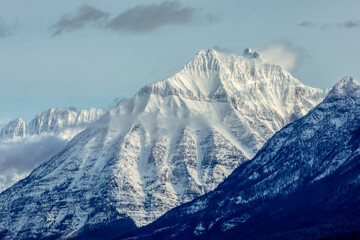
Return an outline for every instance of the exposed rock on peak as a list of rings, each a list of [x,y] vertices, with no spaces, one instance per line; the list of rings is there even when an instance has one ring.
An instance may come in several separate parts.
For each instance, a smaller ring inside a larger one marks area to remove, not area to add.
[[[360,96],[360,82],[359,82],[355,80],[351,77],[350,76],[346,76],[339,81],[331,90],[326,98],[329,99],[340,98],[344,97],[349,96],[357,97]]]
[[[260,59],[260,55],[259,52],[253,50],[249,48],[246,48],[243,52],[243,56],[250,58],[256,59]]]

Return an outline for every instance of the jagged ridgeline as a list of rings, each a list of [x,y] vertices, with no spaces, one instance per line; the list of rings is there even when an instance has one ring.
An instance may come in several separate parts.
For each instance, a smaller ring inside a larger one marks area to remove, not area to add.
[[[280,67],[262,62],[261,57],[247,49],[246,56],[227,55],[211,50],[201,50],[180,72],[165,80],[144,87],[132,98],[122,102],[103,116],[100,120],[75,137],[61,152],[32,172],[30,176],[2,193],[0,199],[0,230],[4,239],[23,239],[31,237],[39,239],[47,237],[70,238],[78,236],[96,237],[101,228],[101,238],[114,237],[113,231],[120,235],[151,222],[172,208],[189,201],[212,190],[242,163],[252,158],[268,139],[285,125],[302,116],[324,99],[326,91],[305,86]]]
[[[36,115],[34,119],[27,125],[24,120],[20,118],[11,121],[0,130],[0,140],[2,139],[6,140],[11,139],[18,137],[23,137],[41,134],[42,133],[56,133],[74,129],[84,129],[88,125],[93,122],[99,119],[105,112],[104,110],[92,108],[88,110],[82,110],[78,113],[74,107],[65,109],[56,108],[52,108],[46,111],[40,113]]]

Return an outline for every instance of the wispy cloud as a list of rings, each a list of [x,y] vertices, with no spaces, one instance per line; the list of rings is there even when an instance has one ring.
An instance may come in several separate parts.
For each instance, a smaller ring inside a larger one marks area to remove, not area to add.
[[[151,31],[166,25],[182,25],[191,23],[194,19],[196,8],[182,7],[180,3],[176,1],[172,1],[170,2],[165,2],[157,4],[145,5],[139,5],[133,8],[123,12],[109,22],[106,26],[111,29],[117,31],[125,31],[135,33],[146,32]]]
[[[296,25],[299,27],[306,28],[315,28],[323,30],[328,30],[332,28],[338,26],[336,27],[347,29],[359,28],[360,26],[360,21],[349,20],[347,21],[335,24],[333,23],[328,23],[318,24],[308,20],[306,20]]]
[[[53,37],[65,32],[75,31],[89,26],[104,29],[108,29],[120,33],[126,33],[131,34],[151,32],[152,31],[167,25],[189,25],[200,21],[211,22],[216,21],[216,17],[209,15],[200,15],[198,9],[190,7],[184,7],[179,1],[168,1],[160,3],[155,3],[147,5],[138,5],[119,14],[112,18],[110,17],[110,13],[101,10],[88,5],[84,5],[80,7],[75,11],[65,15],[51,27],[54,29]]]
[[[91,6],[87,5],[83,5],[75,11],[67,14],[62,17],[59,21],[55,23],[52,27],[55,31],[54,30],[53,36],[59,35],[64,32],[68,32],[84,28],[90,26],[88,25],[93,25],[98,26],[96,25],[103,24],[109,18],[109,13],[104,12]]]
[[[304,21],[298,24],[299,27],[303,27],[310,28],[315,26],[315,24],[311,21],[307,20],[305,21]]]
[[[292,47],[290,43],[284,42],[275,42],[277,43],[272,43],[267,45],[259,50],[261,58],[266,62],[280,66],[287,70],[292,70],[296,69],[297,66],[303,52],[299,49]]]
[[[228,48],[217,45],[214,45],[212,48],[217,51],[225,53],[230,53],[234,51]]]
[[[345,28],[349,29],[356,28],[360,27],[360,22],[358,21],[354,21],[351,20],[347,21],[343,23],[339,24],[339,27]]]

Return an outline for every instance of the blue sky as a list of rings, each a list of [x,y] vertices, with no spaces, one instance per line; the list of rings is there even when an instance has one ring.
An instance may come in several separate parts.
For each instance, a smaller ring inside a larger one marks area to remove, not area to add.
[[[233,53],[241,54],[244,48],[250,47],[270,53],[281,62],[288,64],[289,71],[303,83],[314,87],[329,88],[347,74],[360,80],[360,32],[359,1],[305,0],[301,1],[275,0],[254,0],[250,1],[228,0],[158,1],[114,0],[92,1],[70,0],[55,1],[41,0],[0,0],[0,124],[5,123],[11,119],[21,117],[28,121],[38,113],[52,107],[64,107],[74,106],[79,109],[94,107],[108,109],[116,98],[130,98],[144,85],[167,78],[175,73],[201,49],[215,48]]]

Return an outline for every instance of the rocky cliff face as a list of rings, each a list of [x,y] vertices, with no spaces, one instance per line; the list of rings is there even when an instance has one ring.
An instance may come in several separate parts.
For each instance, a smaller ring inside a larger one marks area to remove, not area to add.
[[[322,101],[327,91],[320,90],[305,86],[280,67],[263,63],[260,58],[245,56],[225,55],[212,50],[202,50],[181,71],[170,78],[144,87],[132,98],[123,102],[106,114],[97,122],[75,137],[61,152],[32,172],[30,176],[4,192],[0,196],[0,200],[7,203],[0,206],[0,231],[5,239],[15,238],[22,239],[30,237],[36,238],[53,237],[69,238],[91,232],[93,237],[99,228],[108,233],[118,227],[123,227],[119,234],[150,223],[170,209],[204,194],[212,190],[238,166],[252,157],[272,135],[286,124],[300,117]]]
[[[134,239],[319,239],[333,235],[348,236],[343,234],[359,231],[360,227],[360,117],[360,83],[349,77],[345,77],[331,90],[326,99],[307,115],[293,123],[288,125],[274,135],[264,146],[251,161],[246,162],[238,168],[215,190],[187,204],[181,206],[170,211],[152,224],[141,229],[130,235]],[[357,237],[353,234],[353,240]]]

